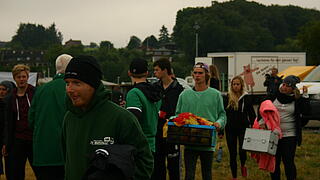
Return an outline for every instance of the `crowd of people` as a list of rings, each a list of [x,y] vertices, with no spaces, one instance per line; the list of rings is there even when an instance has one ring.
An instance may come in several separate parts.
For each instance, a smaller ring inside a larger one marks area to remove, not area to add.
[[[246,164],[247,152],[242,149],[246,128],[251,128],[256,122],[261,129],[270,129],[269,125],[260,113],[259,108],[257,114],[254,109],[251,97],[245,90],[244,79],[240,76],[232,77],[227,94],[224,98],[221,92],[221,83],[218,68],[214,65],[209,66],[204,63],[198,63],[193,66],[191,73],[195,83],[192,89],[184,89],[174,76],[170,61],[163,57],[152,64],[154,76],[159,79],[157,83],[150,83],[147,79],[149,74],[148,63],[145,59],[134,58],[129,65],[128,74],[132,82],[132,88],[124,95],[119,87],[115,87],[110,95],[101,82],[103,73],[99,64],[93,56],[81,56],[73,57],[64,53],[56,58],[56,74],[52,81],[38,87],[28,84],[30,69],[27,65],[18,64],[12,68],[12,75],[15,83],[8,81],[0,82],[0,127],[2,151],[1,155],[5,160],[5,164],[0,163],[0,175],[5,168],[5,175],[8,180],[23,180],[25,176],[25,166],[28,159],[37,180],[47,180],[112,179],[134,179],[141,180],[145,179],[160,180],[166,179],[168,174],[170,180],[179,180],[182,176],[181,166],[182,153],[179,144],[168,143],[163,134],[168,119],[181,113],[188,112],[204,118],[212,122],[221,139],[225,136],[229,153],[229,160],[232,179],[236,180],[238,167],[237,154],[239,154],[241,176],[248,177],[248,170]],[[296,86],[300,81],[298,77],[291,75],[283,79],[277,76],[277,69],[273,67],[271,75],[266,76],[267,96],[264,100],[270,100],[272,105],[277,109],[279,116],[279,143],[275,158],[274,170],[270,176],[272,180],[280,179],[280,162],[284,161],[284,168],[287,179],[292,180],[297,178],[297,172],[294,161],[296,146],[301,145],[302,137],[301,128],[308,122],[299,116],[308,106],[308,99],[307,88],[303,87],[302,96]],[[212,172],[215,146],[205,146],[185,145],[183,155],[186,180],[194,180],[198,156],[200,158],[202,179],[211,180],[214,176]],[[212,137],[213,145],[217,141],[216,137]]]

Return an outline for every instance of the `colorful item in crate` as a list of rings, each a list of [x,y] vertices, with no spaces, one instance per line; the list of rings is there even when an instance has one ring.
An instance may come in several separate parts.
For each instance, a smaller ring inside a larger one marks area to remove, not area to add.
[[[182,126],[187,124],[198,125],[206,125],[210,126],[213,125],[213,122],[209,121],[206,119],[188,112],[184,112],[186,113],[181,113],[177,116],[169,120],[172,121],[177,126]]]

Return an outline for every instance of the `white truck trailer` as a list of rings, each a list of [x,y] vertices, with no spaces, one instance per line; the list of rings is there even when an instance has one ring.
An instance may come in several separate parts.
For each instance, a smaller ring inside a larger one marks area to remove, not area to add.
[[[306,52],[223,52],[221,53],[208,53],[206,57],[199,57],[195,58],[195,63],[199,62],[203,62],[209,65],[213,64],[217,66],[220,72],[222,83],[222,91],[224,92],[228,91],[228,87],[229,83],[233,77],[239,75],[243,77],[245,81],[246,86],[246,90],[253,95],[266,95],[266,87],[263,86],[263,82],[265,81],[265,75],[271,73],[271,68],[275,67],[278,68],[279,72],[291,66],[306,66]]]

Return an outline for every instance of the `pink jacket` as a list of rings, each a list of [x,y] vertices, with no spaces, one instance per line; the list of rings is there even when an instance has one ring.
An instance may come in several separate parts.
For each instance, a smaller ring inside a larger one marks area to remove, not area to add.
[[[279,135],[279,139],[283,138],[282,137],[282,133],[280,127],[280,118],[279,113],[277,109],[270,100],[266,100],[261,103],[259,111],[268,129],[277,132]],[[274,172],[275,168],[275,156],[269,154],[263,153],[253,153],[252,152],[251,157],[255,158],[258,164],[259,164],[259,168],[270,172]],[[257,118],[254,123],[253,128],[257,129],[261,129],[259,125]]]

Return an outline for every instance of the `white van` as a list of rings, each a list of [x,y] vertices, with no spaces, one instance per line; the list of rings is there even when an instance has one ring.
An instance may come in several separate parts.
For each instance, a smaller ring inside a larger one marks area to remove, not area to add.
[[[320,101],[320,65],[319,65],[314,69],[305,77],[301,83],[297,84],[297,86],[300,90],[302,93],[302,88],[303,86],[307,86],[308,88],[308,93],[310,98],[313,99],[319,99]]]
[[[300,90],[302,93],[302,88],[303,86],[307,86],[308,88],[308,92],[310,100],[310,111],[304,118],[311,120],[320,120],[320,115],[319,111],[320,107],[320,65],[318,65],[314,70],[307,75],[301,83],[297,84],[297,86]]]

